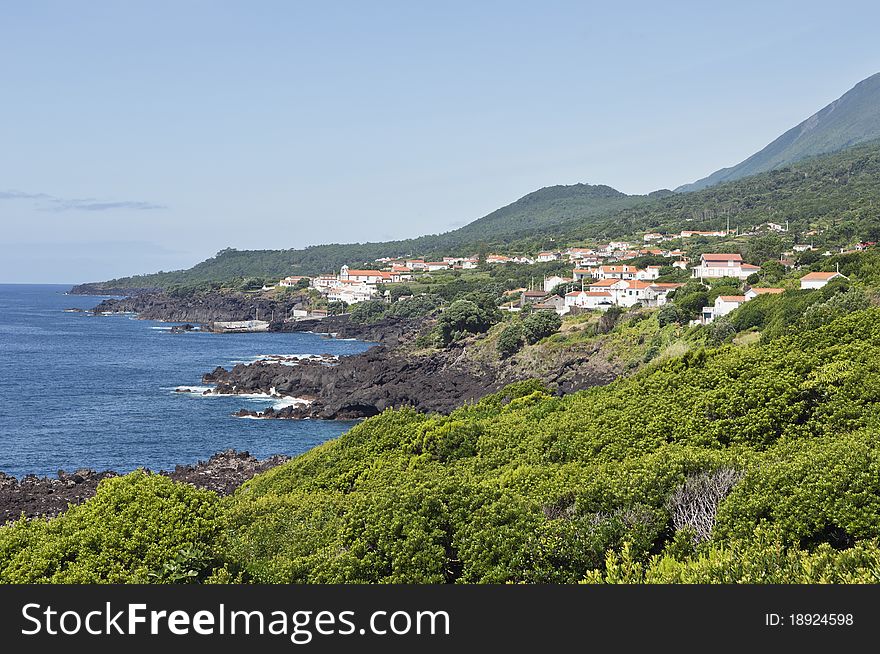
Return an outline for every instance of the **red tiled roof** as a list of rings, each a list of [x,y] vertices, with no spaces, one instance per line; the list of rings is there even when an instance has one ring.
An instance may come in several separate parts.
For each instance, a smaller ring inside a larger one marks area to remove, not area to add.
[[[704,255],[703,253],[702,258],[708,261],[742,261],[742,256],[737,253],[709,253]]]
[[[831,271],[833,272],[813,272],[809,273],[801,278],[803,280],[813,281],[824,280],[828,280],[834,278],[835,276],[842,275],[838,272]]]

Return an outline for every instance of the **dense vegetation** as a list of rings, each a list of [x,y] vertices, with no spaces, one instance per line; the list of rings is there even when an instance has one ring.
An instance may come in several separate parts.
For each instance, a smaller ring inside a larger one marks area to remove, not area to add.
[[[877,581],[880,554],[880,308],[826,313],[810,330],[793,329],[761,344],[699,346],[703,327],[693,330],[695,345],[684,356],[658,358],[637,375],[560,399],[535,382],[522,382],[446,416],[419,414],[409,409],[390,410],[355,427],[349,433],[255,479],[226,500],[143,473],[104,482],[98,497],[54,520],[19,521],[0,530],[0,581],[111,581],[396,582],[644,582]],[[826,303],[853,289],[815,295]],[[473,320],[473,301],[461,318]],[[634,330],[651,321],[643,318],[626,329]]]

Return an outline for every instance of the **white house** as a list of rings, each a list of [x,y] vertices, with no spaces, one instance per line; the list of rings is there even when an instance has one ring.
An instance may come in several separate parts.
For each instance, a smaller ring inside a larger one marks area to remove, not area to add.
[[[426,270],[426,264],[424,260],[420,259],[409,259],[404,262],[404,265],[411,270]]]
[[[491,264],[506,263],[512,261],[509,257],[502,255],[491,254],[486,257],[486,263]]]
[[[375,270],[360,270],[350,269],[347,265],[343,265],[340,271],[339,280],[345,281],[362,282],[366,284],[388,283],[389,282],[400,281],[398,274],[395,280],[395,273]]]
[[[278,285],[282,287],[292,287],[297,285],[301,280],[310,278],[300,276],[288,276],[281,280]]]
[[[446,270],[451,266],[446,261],[442,261],[440,262],[427,262],[426,267],[428,272],[432,272],[437,271]]]
[[[783,294],[785,289],[781,288],[761,288],[751,287],[745,294],[746,300],[751,300],[762,295],[777,294]]]
[[[726,232],[722,230],[710,231],[686,230],[682,230],[680,234],[680,238],[689,238],[697,236],[714,237],[722,237],[726,235]]]
[[[619,241],[611,241],[608,245],[608,250],[612,251],[621,250],[629,250],[631,245],[627,242]]]
[[[652,283],[648,291],[648,295],[646,305],[650,307],[660,307],[665,305],[668,301],[668,294],[673,291],[685,285],[681,283]]]
[[[566,278],[556,275],[552,275],[554,276],[544,277],[543,289],[547,292],[551,292],[554,288],[560,284],[573,282],[575,280],[571,278]]]
[[[643,270],[637,270],[635,278],[641,280],[652,280],[657,279],[660,275],[660,266],[648,266]]]
[[[598,268],[575,268],[573,271],[573,277],[574,281],[579,281],[583,279],[589,280],[594,279],[598,277]]]
[[[478,258],[466,258],[462,260],[460,265],[462,269],[476,269],[478,266]]]
[[[712,278],[733,277],[744,279],[750,275],[759,271],[760,267],[744,263],[740,254],[736,253],[708,253],[701,256],[700,264],[693,269],[693,278]]]
[[[650,299],[656,295],[650,289],[652,285],[644,281],[632,279],[628,280],[616,279],[603,279],[590,284],[588,289],[592,292],[605,292],[610,294],[614,305],[628,307],[640,303],[647,305]]]
[[[635,266],[621,265],[617,266],[613,265],[604,265],[599,267],[598,272],[598,277],[601,279],[635,279],[639,271]]]
[[[317,290],[325,294],[329,289],[337,284],[338,280],[336,275],[326,274],[316,276],[312,281],[312,286]]]
[[[536,262],[548,262],[558,260],[560,257],[559,253],[546,251],[542,251],[544,252],[539,252],[536,258]]]
[[[659,233],[648,233],[643,236],[643,242],[661,241],[664,239],[663,235]]]
[[[845,276],[838,272],[812,272],[800,278],[800,289],[820,289],[826,285],[831,281],[838,278],[846,279]]]
[[[330,289],[327,297],[328,301],[340,301],[346,304],[353,304],[370,300],[376,297],[376,287],[361,282],[340,280],[338,284]]]
[[[704,325],[710,323],[715,319],[727,315],[747,301],[746,297],[741,295],[735,296],[722,296],[717,297],[713,307],[704,307],[702,311],[702,321]]]
[[[592,309],[605,310],[615,305],[611,293],[604,291],[574,291],[566,294],[565,299],[565,312],[570,311],[572,307],[576,307],[586,309]]]

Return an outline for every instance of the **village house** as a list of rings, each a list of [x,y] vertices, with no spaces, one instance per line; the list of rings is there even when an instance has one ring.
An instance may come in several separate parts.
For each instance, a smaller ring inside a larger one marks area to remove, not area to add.
[[[556,275],[552,275],[554,276],[545,277],[543,283],[543,289],[548,292],[551,292],[554,288],[560,284],[569,283],[576,281],[572,278],[567,278]]]
[[[746,291],[745,296],[747,300],[750,300],[761,295],[778,294],[783,294],[785,289],[781,288],[763,288],[751,287]]]
[[[526,290],[521,293],[520,300],[521,307],[527,304],[533,304],[541,301],[548,297],[548,293],[542,290]]]
[[[278,285],[282,287],[293,287],[295,286],[304,279],[311,279],[303,276],[288,276],[281,280]]]
[[[352,279],[337,279],[335,284],[327,289],[327,302],[343,302],[346,304],[356,304],[359,302],[365,302],[376,297],[376,287],[370,284]]]
[[[660,275],[660,266],[648,266],[643,270],[637,270],[635,278],[641,280],[652,280],[657,279]]]
[[[486,264],[492,264],[507,263],[512,260],[508,257],[503,255],[491,254],[486,256]]]
[[[825,287],[830,281],[840,278],[845,279],[847,278],[839,272],[812,272],[800,278],[800,286],[801,290],[818,289]]]
[[[661,233],[648,233],[643,236],[643,242],[663,241],[664,237]]]
[[[466,258],[462,259],[460,264],[461,268],[466,270],[475,269],[478,267],[478,258]]]
[[[630,243],[622,241],[610,241],[607,250],[612,251],[623,251],[631,249]]]
[[[816,249],[811,242],[811,244],[797,244],[792,247],[793,251],[800,253],[800,252],[813,251]]]
[[[592,292],[606,292],[611,295],[613,304],[624,307],[629,307],[639,303],[647,305],[649,300],[654,294],[650,289],[652,284],[639,280],[631,279],[627,280],[619,279],[603,279],[590,284],[588,289]]]
[[[649,288],[646,306],[653,307],[660,307],[665,305],[668,301],[668,294],[673,291],[685,285],[682,283],[661,283],[653,282]]]
[[[555,261],[561,258],[560,257],[559,253],[546,251],[545,251],[539,252],[536,258],[536,262],[546,262]]]
[[[328,274],[320,274],[312,280],[312,287],[320,292],[325,293],[339,281],[336,275]]]
[[[604,291],[586,291],[585,290],[568,292],[564,299],[564,309],[565,313],[570,312],[572,308],[576,307],[580,309],[606,310],[614,305],[613,297],[610,292]]]
[[[541,301],[533,304],[532,305],[532,310],[538,310],[553,311],[561,315],[566,313],[566,307],[564,299],[556,295],[552,295]]]
[[[439,262],[426,262],[426,268],[428,272],[432,272],[437,271],[446,270],[450,268],[450,264],[444,261]]]
[[[346,265],[342,265],[338,280],[343,281],[363,282],[367,284],[390,283],[400,282],[400,274],[386,271],[370,270],[359,270],[351,269]]]
[[[744,295],[728,296],[721,295],[717,297],[712,307],[703,307],[700,321],[704,324],[708,324],[712,322],[717,318],[727,315],[749,300]]]
[[[708,253],[701,256],[700,264],[693,269],[693,278],[712,278],[733,277],[741,279],[745,279],[750,275],[759,271],[760,267],[744,263],[740,254],[736,253]]]
[[[687,230],[682,230],[680,234],[680,238],[688,238],[700,236],[707,237],[723,237],[728,234],[723,230],[709,231]]]
[[[426,262],[422,259],[409,259],[404,262],[404,265],[409,269],[414,271],[419,270],[426,270]]]
[[[572,247],[565,251],[569,261],[574,262],[595,255],[595,249],[584,247]]]
[[[613,265],[603,265],[598,268],[598,275],[599,279],[635,279],[639,271],[635,266],[621,265],[617,266]]]

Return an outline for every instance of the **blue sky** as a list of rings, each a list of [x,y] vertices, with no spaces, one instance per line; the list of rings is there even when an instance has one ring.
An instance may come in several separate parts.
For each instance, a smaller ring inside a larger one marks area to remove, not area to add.
[[[57,2],[0,0],[0,282],[73,282],[187,267],[223,248],[289,248],[318,243],[392,239],[445,231],[469,222],[542,186],[583,182],[608,184],[631,194],[674,187],[740,161],[880,68],[876,31],[880,7],[874,2],[739,2],[735,3],[577,2],[206,2]]]

